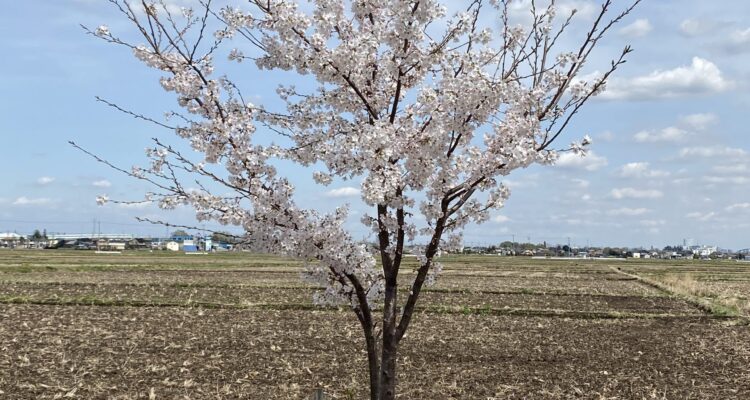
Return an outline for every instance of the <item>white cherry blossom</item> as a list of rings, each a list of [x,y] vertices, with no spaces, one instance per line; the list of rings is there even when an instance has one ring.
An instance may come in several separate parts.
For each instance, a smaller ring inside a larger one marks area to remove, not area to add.
[[[174,95],[182,113],[171,112],[168,126],[201,156],[196,160],[157,140],[155,147],[146,150],[152,165],[119,170],[158,188],[147,199],[168,210],[184,204],[195,209],[197,218],[242,228],[244,243],[254,248],[305,260],[304,279],[322,286],[314,299],[319,305],[346,304],[356,313],[366,338],[372,400],[389,400],[395,397],[396,352],[410,322],[423,285],[433,283],[440,272],[439,255],[460,247],[461,232],[468,223],[482,223],[509,198],[510,192],[502,183],[503,176],[536,163],[552,164],[561,150],[584,154],[591,139],[587,136],[562,149],[553,147],[581,106],[604,89],[608,77],[622,64],[630,50],[627,46],[606,71],[590,81],[578,79],[582,67],[601,38],[639,2],[615,12],[611,0],[602,0],[602,9],[573,48],[561,48],[559,37],[568,35],[572,15],[557,15],[554,4],[537,9],[532,23],[521,27],[508,21],[508,1],[484,0],[461,2],[430,0],[313,0],[303,6],[292,0],[252,0],[237,7],[186,9],[176,16],[162,3],[147,4],[144,15],[124,0],[111,0],[142,36],[133,42],[112,35],[103,25],[94,34],[107,42],[126,46],[144,65],[162,72],[160,86]],[[373,211],[360,219],[378,239],[375,251],[352,237],[345,228],[346,206],[326,215],[294,202],[294,187],[277,167],[280,160],[310,168],[313,181],[324,186],[336,179],[361,181],[361,198]],[[304,91],[283,81],[276,93],[283,107],[248,103],[246,95],[229,77],[214,72],[225,65],[218,58],[252,64],[253,80],[265,79],[265,70],[280,70],[298,74],[309,83]],[[416,240],[426,241],[413,280],[398,283],[406,244]],[[191,191],[182,184],[185,174],[210,184]]]

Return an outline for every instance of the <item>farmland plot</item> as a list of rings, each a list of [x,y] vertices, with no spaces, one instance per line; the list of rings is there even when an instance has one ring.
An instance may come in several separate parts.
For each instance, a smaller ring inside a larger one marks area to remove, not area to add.
[[[645,278],[673,292],[694,297],[705,302],[712,304],[720,311],[729,314],[750,316],[750,264],[740,263],[699,261],[692,264],[673,267],[666,265],[634,265],[626,269]]]
[[[358,399],[366,396],[365,356],[358,323],[350,311],[313,307],[310,300],[316,288],[299,281],[299,264],[290,260],[243,254],[199,256],[151,255],[145,254],[101,255],[71,252],[0,252],[0,389],[0,399],[94,398],[143,399],[153,398],[304,399],[314,387],[323,387],[331,398]],[[750,397],[750,330],[742,316],[716,315],[689,296],[669,291],[664,276],[685,273],[718,287],[721,273],[732,291],[742,287],[750,272],[733,264],[703,266],[699,263],[674,266],[652,263],[567,262],[489,257],[460,257],[447,259],[444,275],[425,294],[414,326],[405,339],[398,382],[404,399],[475,398],[592,398],[742,399]]]

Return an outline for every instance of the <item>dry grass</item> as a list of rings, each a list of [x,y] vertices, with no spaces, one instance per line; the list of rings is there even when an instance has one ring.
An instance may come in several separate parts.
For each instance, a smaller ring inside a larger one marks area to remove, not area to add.
[[[714,292],[707,283],[696,279],[692,274],[688,273],[682,274],[669,274],[665,275],[659,280],[672,291],[678,294],[687,295],[709,300],[713,303],[727,308],[730,312],[747,316],[750,315],[750,300],[741,293],[724,291],[720,293]]]
[[[693,275],[688,273],[689,274],[667,274],[660,280],[673,291],[678,293],[701,297],[714,297],[714,294],[707,290]]]

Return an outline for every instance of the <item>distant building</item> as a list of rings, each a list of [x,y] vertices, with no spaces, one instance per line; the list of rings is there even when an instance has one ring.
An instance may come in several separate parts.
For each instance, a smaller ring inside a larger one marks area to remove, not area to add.
[[[10,232],[6,232],[4,233],[0,233],[0,247],[15,247],[21,242],[25,239],[25,237],[16,233]]]
[[[189,242],[192,244],[192,242],[194,238],[192,235],[173,235],[171,238],[172,241],[175,241],[180,243]]]
[[[89,233],[58,234],[51,233],[46,236],[50,240],[68,240],[91,239],[95,239],[100,240],[104,239],[109,240],[121,240],[126,241],[130,240],[135,239],[135,236],[131,234],[118,234],[96,233],[95,234]]]
[[[126,248],[126,242],[122,241],[105,241],[107,242],[102,242],[98,244],[99,249],[103,250],[112,251],[124,251]]]
[[[702,246],[692,246],[689,248],[692,252],[694,256],[698,256],[702,258],[706,258],[719,251],[717,246],[710,246],[704,245]]]
[[[178,242],[174,241],[170,241],[166,243],[165,248],[170,251],[175,251],[175,252],[180,250],[180,245]]]

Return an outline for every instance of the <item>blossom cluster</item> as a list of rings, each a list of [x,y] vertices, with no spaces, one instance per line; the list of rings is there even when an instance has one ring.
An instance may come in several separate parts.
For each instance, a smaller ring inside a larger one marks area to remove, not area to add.
[[[242,227],[246,241],[269,251],[291,255],[307,260],[305,276],[327,288],[318,297],[319,303],[350,303],[355,308],[364,300],[374,302],[382,296],[384,272],[377,267],[375,255],[364,245],[356,242],[345,230],[346,208],[325,215],[297,206],[291,183],[277,172],[276,159],[320,169],[312,176],[318,184],[329,185],[334,178],[361,178],[361,198],[377,212],[361,219],[380,239],[380,259],[396,260],[403,256],[403,242],[424,234],[435,248],[424,253],[422,265],[431,268],[430,283],[441,268],[433,259],[460,244],[460,233],[467,223],[487,221],[491,210],[501,208],[511,193],[501,182],[504,176],[535,163],[552,164],[559,153],[550,146],[559,133],[555,129],[587,99],[604,89],[604,76],[588,83],[575,79],[588,52],[555,52],[556,30],[554,5],[543,9],[531,26],[482,25],[484,7],[496,7],[501,14],[506,2],[472,2],[468,8],[451,14],[439,0],[314,0],[308,9],[291,0],[250,1],[252,11],[229,7],[213,14],[221,22],[205,52],[194,51],[182,42],[191,26],[205,27],[198,13],[184,9],[185,29],[174,27],[178,35],[169,36],[169,24],[151,24],[161,30],[143,44],[130,46],[137,60],[164,73],[160,86],[176,95],[179,106],[190,116],[174,131],[203,156],[198,163],[167,147],[150,148],[151,168],[135,171],[169,179],[162,169],[174,162],[236,194],[228,197],[171,184],[155,201],[163,208],[192,205],[199,219]],[[310,77],[316,88],[302,92],[292,86],[280,86],[277,93],[284,106],[279,110],[246,102],[232,82],[214,73],[216,49],[230,42],[227,58],[233,61],[253,60],[259,70],[284,70]],[[565,149],[583,154],[590,141],[587,137]],[[95,32],[106,40],[119,42],[104,25]],[[227,171],[222,176],[208,170],[217,164]],[[147,11],[149,21],[159,21],[159,12]],[[269,145],[268,134],[279,133],[279,138]],[[173,38],[169,45],[159,44],[164,37]]]

